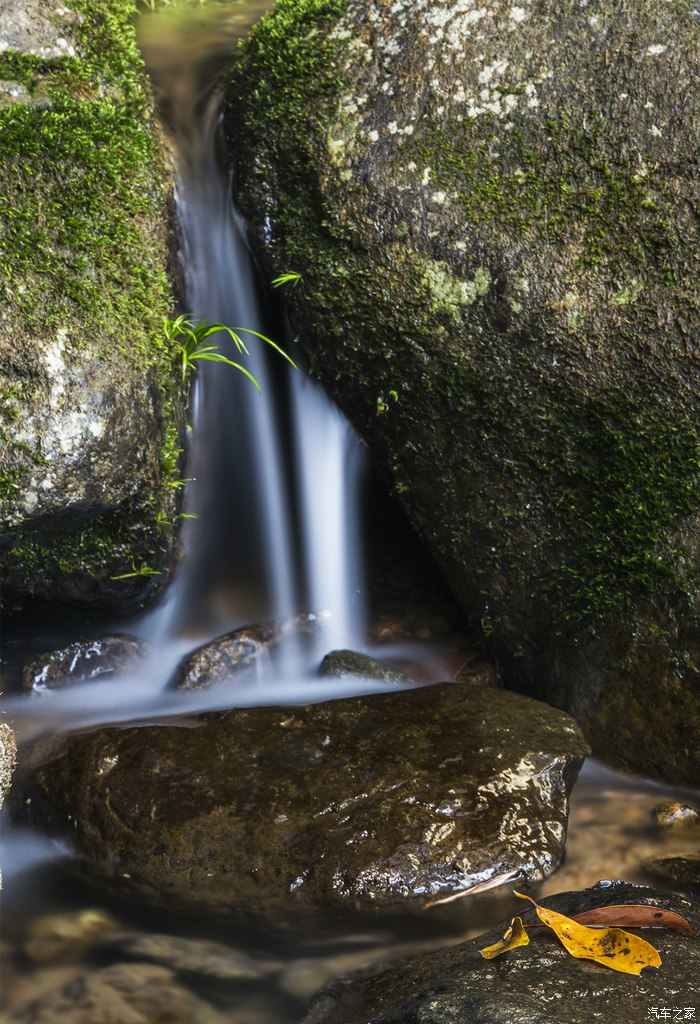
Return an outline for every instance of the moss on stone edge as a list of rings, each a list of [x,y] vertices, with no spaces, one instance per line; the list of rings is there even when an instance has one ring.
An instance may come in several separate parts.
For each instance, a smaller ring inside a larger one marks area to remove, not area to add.
[[[78,57],[44,59],[11,52],[0,53],[0,79],[18,81],[28,90],[30,101],[0,108],[0,172],[6,185],[0,212],[0,317],[6,348],[3,362],[7,381],[0,396],[0,439],[5,447],[0,496],[8,497],[23,484],[41,454],[14,440],[14,427],[24,393],[32,384],[21,354],[8,343],[13,336],[47,337],[62,328],[99,341],[103,359],[122,355],[138,365],[146,379],[161,395],[164,441],[161,479],[115,517],[125,527],[116,531],[98,520],[59,532],[52,524],[47,532],[23,540],[5,554],[8,576],[21,580],[24,568],[38,574],[128,572],[132,560],[161,564],[172,543],[172,519],[175,491],[166,484],[176,474],[178,423],[182,414],[172,356],[162,332],[162,318],[173,306],[166,270],[167,250],[146,250],[140,226],[165,216],[163,181],[166,174],[155,138],[150,97],[132,25],[135,6],[132,0],[78,0],[70,6],[82,19],[76,27]],[[149,533],[128,525],[143,520],[153,525]],[[120,586],[128,601],[134,584],[127,580]],[[133,529],[130,540],[121,535]]]

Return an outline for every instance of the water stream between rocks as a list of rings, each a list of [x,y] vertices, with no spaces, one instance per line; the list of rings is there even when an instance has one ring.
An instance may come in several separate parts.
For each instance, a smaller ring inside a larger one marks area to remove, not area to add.
[[[291,644],[274,664],[274,680],[254,680],[236,691],[235,706],[290,704],[396,689],[396,683],[350,684],[309,679],[306,666],[337,645],[368,649],[361,618],[371,587],[362,577],[359,495],[368,470],[362,445],[322,391],[302,372],[295,374],[252,340],[250,368],[262,385],[262,396],[230,368],[208,365],[199,376],[192,406],[193,435],[185,509],[200,518],[185,521],[183,563],[163,603],[139,620],[117,627],[147,639],[157,652],[142,671],[128,679],[86,684],[44,698],[10,697],[4,708],[20,739],[95,723],[143,721],[185,711],[228,706],[230,693],[197,693],[173,706],[163,687],[185,652],[228,629],[308,611],[332,613],[313,652]],[[28,828],[5,824],[3,846],[3,1001],[7,1021],[140,1020],[288,1024],[301,1020],[309,1000],[325,982],[344,973],[389,963],[411,953],[456,943],[515,913],[508,888],[427,911],[282,910],[272,918],[247,909],[224,917],[151,909],[138,900],[103,888],[78,868],[68,846]],[[246,247],[244,229],[230,202],[230,184],[219,167],[216,81],[237,43],[269,3],[246,0],[178,14],[167,11],[143,17],[142,47],[177,158],[188,313],[268,333],[297,355],[279,310],[266,310]],[[627,778],[589,761],[574,790],[565,865],[536,890],[541,894],[582,888],[606,877],[652,883],[641,864],[644,858],[685,848],[691,837],[686,830],[662,830],[653,824],[650,811],[662,800],[689,796],[653,783]],[[441,639],[381,647],[376,629],[373,653],[388,653],[426,682],[452,677],[468,659],[469,642],[449,620]],[[55,647],[80,635],[79,625],[59,624]],[[46,622],[34,637],[36,647],[50,648]],[[167,987],[175,1003],[152,996]],[[18,640],[12,657],[31,649]]]

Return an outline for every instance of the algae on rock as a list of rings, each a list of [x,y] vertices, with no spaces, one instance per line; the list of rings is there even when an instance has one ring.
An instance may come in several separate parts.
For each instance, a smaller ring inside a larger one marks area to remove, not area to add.
[[[173,358],[162,335],[162,317],[171,311],[174,274],[172,175],[154,122],[151,98],[131,22],[136,9],[132,0],[77,0],[64,10],[41,0],[2,1],[0,69],[0,353],[0,434],[3,446],[0,479],[3,533],[4,600],[19,605],[31,596],[119,605],[143,598],[161,578],[172,543],[175,490],[169,486],[176,469],[182,405]]]
[[[358,0],[282,0],[252,33],[232,74],[227,122],[239,201],[250,220],[252,241],[273,272],[295,268],[304,284],[288,294],[292,315],[317,373],[359,429],[466,610],[478,618],[509,684],[574,710],[595,749],[628,768],[696,784],[700,781],[700,392],[698,177],[700,35],[690,3],[647,0],[551,6],[543,0],[512,7],[487,0],[406,0],[368,5]],[[397,394],[379,417],[376,396]]]

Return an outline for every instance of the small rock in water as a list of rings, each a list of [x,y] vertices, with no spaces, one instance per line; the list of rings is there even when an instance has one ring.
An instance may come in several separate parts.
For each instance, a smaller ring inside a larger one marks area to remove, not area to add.
[[[33,923],[24,943],[24,951],[29,958],[38,963],[47,964],[63,963],[78,959],[98,940],[118,929],[118,923],[101,909],[87,909],[76,913],[53,915],[39,919]]]
[[[348,678],[369,679],[404,685],[409,684],[415,684],[415,680],[404,673],[376,659],[361,653],[350,650],[337,650],[331,652],[324,657],[319,668],[320,677],[337,678]]]
[[[223,982],[259,979],[265,972],[262,965],[236,949],[217,942],[200,939],[192,939],[162,934],[128,934],[117,936],[109,943],[109,947],[137,960],[153,962],[166,966],[178,974],[197,975]]]
[[[152,653],[151,646],[141,639],[126,635],[114,634],[87,641],[77,641],[64,648],[38,655],[25,664],[22,671],[22,685],[24,689],[39,693],[64,687],[70,684],[88,681],[107,676],[133,674]]]
[[[646,858],[642,863],[642,867],[651,875],[671,882],[685,884],[700,884],[700,849],[687,852],[668,856]]]
[[[257,623],[239,628],[204,644],[189,654],[179,666],[172,683],[173,689],[185,691],[202,691],[234,681],[241,681],[256,677],[272,653],[286,640],[294,637],[303,638],[311,636],[323,625],[325,619],[322,615],[302,614],[286,620]]]
[[[79,975],[47,991],[36,993],[26,1002],[9,1008],[8,1021],[28,1021],[46,1024],[153,1024],[228,1024],[229,1018],[177,982],[173,972],[159,965],[138,963],[134,964],[118,964]]]
[[[660,803],[652,809],[652,817],[657,824],[666,827],[675,827],[696,824],[700,823],[700,811],[691,805],[680,801],[671,801]]]

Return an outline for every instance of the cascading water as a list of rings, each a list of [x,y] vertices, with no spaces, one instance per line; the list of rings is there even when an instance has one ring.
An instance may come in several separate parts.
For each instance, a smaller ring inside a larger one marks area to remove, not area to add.
[[[302,371],[293,372],[263,342],[242,331],[251,355],[241,358],[262,387],[259,395],[246,377],[220,365],[203,363],[198,373],[191,407],[193,434],[184,509],[197,520],[185,519],[183,534],[186,557],[162,611],[151,618],[154,633],[164,639],[183,630],[210,634],[265,617],[278,618],[297,612],[329,613],[323,644],[360,643],[359,601],[353,600],[361,586],[357,490],[364,454],[353,431],[319,386]],[[219,97],[190,87],[190,102],[179,104],[170,124],[178,168],[178,206],[182,233],[187,309],[194,317],[270,334],[280,330],[279,324],[269,327],[262,313],[243,226],[231,203],[231,187],[218,160]],[[173,98],[183,66],[163,59],[163,24],[152,41],[146,20],[142,41],[159,94]],[[225,347],[232,342],[223,333],[213,338],[227,355],[242,360]]]

